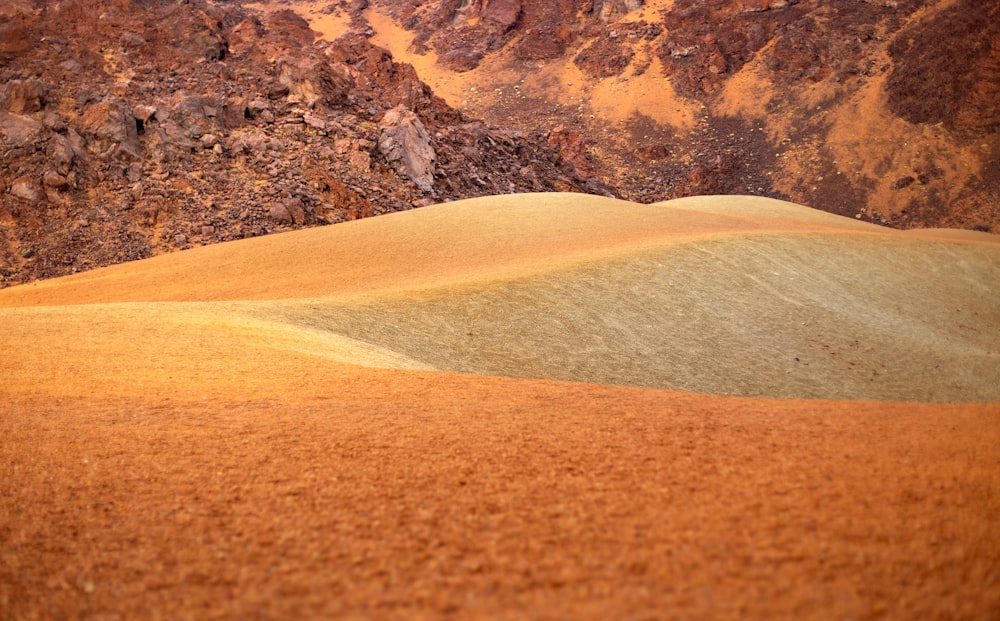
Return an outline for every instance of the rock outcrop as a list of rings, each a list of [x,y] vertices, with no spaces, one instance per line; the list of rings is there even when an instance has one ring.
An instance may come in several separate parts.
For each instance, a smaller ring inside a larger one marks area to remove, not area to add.
[[[424,192],[433,192],[434,171],[437,157],[426,129],[415,113],[401,106],[397,106],[385,114],[379,124],[380,131],[378,145],[380,152],[400,175],[410,179]]]
[[[0,94],[0,108],[14,114],[23,115],[33,113],[42,110],[45,93],[44,86],[36,80],[19,80],[15,79],[7,83]]]
[[[88,138],[87,147],[98,157],[105,160],[141,160],[143,156],[142,149],[139,143],[137,129],[137,122],[134,116],[120,105],[111,101],[105,100],[88,106],[81,115],[79,125],[83,135]]]

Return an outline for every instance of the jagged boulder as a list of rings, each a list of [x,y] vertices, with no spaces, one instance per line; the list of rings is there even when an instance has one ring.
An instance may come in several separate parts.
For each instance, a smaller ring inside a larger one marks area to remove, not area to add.
[[[62,175],[67,175],[70,171],[73,165],[75,158],[75,153],[72,144],[68,138],[58,134],[57,133],[49,143],[47,152],[47,156],[57,172]]]
[[[238,54],[251,51],[260,44],[260,40],[264,32],[264,27],[257,18],[249,18],[242,21],[231,29],[228,36],[228,43],[230,51],[235,54]]]
[[[45,88],[41,83],[35,80],[12,80],[6,84],[0,92],[0,108],[19,115],[34,113],[42,109],[44,104]]]
[[[307,46],[313,43],[315,36],[307,21],[291,9],[285,9],[274,12],[268,17],[266,28],[269,39],[276,40],[290,47]]]
[[[437,157],[426,128],[415,113],[400,105],[386,112],[379,126],[379,150],[400,175],[410,179],[421,189],[428,192],[432,191],[433,179]]]
[[[119,157],[123,159],[142,160],[142,151],[138,138],[136,118],[118,104],[108,101],[102,101],[87,107],[79,121],[79,125],[88,141],[88,148],[97,155],[104,157]]]
[[[259,155],[263,154],[267,151],[270,141],[267,135],[261,131],[250,131],[232,135],[227,146],[229,151],[235,156],[250,155]]]
[[[290,103],[301,104],[312,107],[322,99],[321,78],[319,71],[322,62],[315,58],[308,57],[300,59],[286,58],[279,59],[279,83],[287,89],[287,99]]]
[[[67,177],[54,170],[48,170],[43,177],[43,185],[47,188],[51,188],[57,190],[66,190],[70,185]]]
[[[202,58],[208,60],[225,60],[228,50],[228,45],[218,28],[218,23],[213,23],[209,15],[196,10],[201,19],[167,19],[157,33],[163,43],[167,43],[186,55]],[[174,10],[181,11],[179,7]]]
[[[482,10],[482,18],[496,25],[501,29],[505,31],[513,27],[517,22],[520,17],[522,10],[522,0],[490,0]]]
[[[485,54],[482,50],[460,47],[443,52],[438,58],[438,63],[442,66],[456,72],[462,72],[469,71],[476,68]]]
[[[146,133],[145,145],[148,152],[149,159],[155,163],[186,161],[190,160],[191,154],[197,147],[196,143],[191,139],[183,127],[171,120],[158,122],[147,128]]]
[[[16,147],[30,147],[38,140],[44,128],[43,124],[33,118],[0,111],[0,141]]]
[[[301,199],[297,198],[286,198],[272,204],[269,210],[269,215],[272,220],[279,224],[295,224],[300,225],[306,222],[306,214]]]
[[[589,160],[587,146],[583,136],[580,132],[569,130],[563,125],[559,125],[548,133],[547,140],[549,145],[559,150],[562,157],[572,163],[580,174],[593,174],[593,163]]]
[[[33,204],[39,202],[43,199],[44,195],[41,189],[34,179],[24,176],[14,180],[11,185],[10,194],[16,197]]]

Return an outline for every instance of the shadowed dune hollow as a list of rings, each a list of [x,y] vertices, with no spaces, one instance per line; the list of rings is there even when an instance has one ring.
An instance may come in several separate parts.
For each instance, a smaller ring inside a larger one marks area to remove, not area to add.
[[[1000,242],[988,234],[948,231],[898,232],[765,198],[698,197],[645,206],[584,195],[544,194],[474,199],[308,230],[216,245],[0,291],[0,618],[762,618],[991,618],[1000,606],[1000,543],[994,518],[1000,510]]]
[[[428,290],[349,304],[306,300],[246,308],[257,317],[323,330],[382,347],[439,370],[638,386],[728,395],[806,398],[935,401],[991,401],[1000,398],[1000,312],[995,284],[1000,273],[997,251],[902,240],[850,239],[821,233],[786,236],[767,234],[737,238],[705,238],[641,250],[630,256],[597,261],[504,281]]]

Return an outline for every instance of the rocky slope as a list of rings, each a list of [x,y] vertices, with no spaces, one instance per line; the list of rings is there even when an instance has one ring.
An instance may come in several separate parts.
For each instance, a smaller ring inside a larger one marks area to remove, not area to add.
[[[567,190],[616,195],[645,203],[694,194],[740,193],[771,196],[899,228],[947,226],[998,232],[1000,216],[1000,5],[964,0],[895,1],[694,0],[407,0],[275,1],[261,5],[230,1],[102,0],[96,3],[0,0],[0,286],[63,274],[191,246],[383,213],[458,198],[523,191]],[[336,20],[335,33],[324,32],[326,19]]]
[[[358,18],[336,42],[318,41],[306,22],[292,11],[256,12],[230,2],[131,0],[70,1],[52,4],[36,0],[0,0],[0,257],[0,286],[60,275],[191,246],[378,214],[462,197],[523,191],[567,190],[612,193],[609,187],[580,178],[573,165],[537,136],[488,128],[448,106],[420,81],[410,66],[394,62],[387,52],[370,44],[366,25]],[[364,5],[356,3],[343,9],[359,18]]]
[[[941,226],[1000,231],[1000,5],[969,0],[459,0],[372,0],[371,18],[384,13],[410,32],[399,55],[434,57],[426,78],[438,92],[453,91],[450,102],[495,124],[545,130],[566,155],[616,185],[632,200],[652,201],[693,194],[746,193],[778,197],[837,213],[903,228]]]

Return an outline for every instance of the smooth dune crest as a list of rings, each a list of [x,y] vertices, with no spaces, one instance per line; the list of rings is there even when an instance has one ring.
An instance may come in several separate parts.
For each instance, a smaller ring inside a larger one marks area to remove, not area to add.
[[[776,200],[756,197],[694,197],[646,206],[593,195],[550,193],[476,198],[323,227],[209,246],[0,291],[0,305],[22,305],[132,301],[199,301],[294,298],[357,294],[502,278],[630,252],[638,248],[665,244],[702,236],[764,232],[865,232],[891,234],[888,230]]]
[[[73,313],[41,308],[4,309],[5,324],[23,326],[21,335],[5,334],[7,340],[33,338],[23,327],[37,324],[39,341],[71,337],[52,332],[58,325],[87,325],[90,332],[129,333],[151,345],[169,338],[202,342],[198,334],[213,331],[229,358],[254,349],[374,367],[447,371],[635,386],[734,396],[972,402],[1000,400],[1000,244],[990,235],[954,235],[949,232],[900,233],[775,200],[751,197],[694,197],[648,206],[577,194],[542,194],[473,199],[333,226],[219,245],[2,291],[0,305],[78,305]]]

